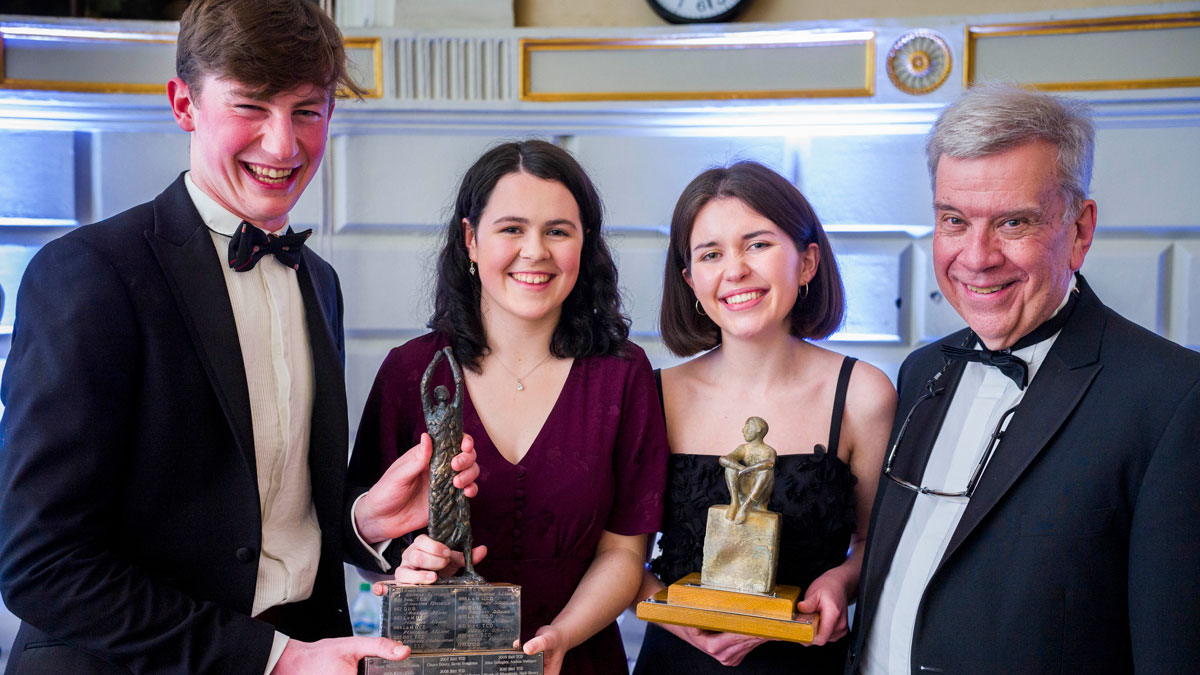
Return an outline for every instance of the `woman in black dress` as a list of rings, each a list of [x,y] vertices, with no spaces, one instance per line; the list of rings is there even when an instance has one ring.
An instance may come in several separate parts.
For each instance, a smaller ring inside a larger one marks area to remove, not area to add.
[[[769,509],[784,515],[777,582],[801,587],[804,593],[797,611],[820,613],[820,626],[812,646],[667,625],[649,624],[635,673],[688,672],[752,673],[810,672],[841,673],[845,661],[846,607],[856,590],[862,561],[862,550],[882,459],[896,403],[895,389],[882,371],[808,342],[829,336],[843,320],[843,287],[828,241],[808,202],[787,180],[760,164],[744,162],[702,173],[682,192],[672,219],[660,322],[664,343],[677,355],[698,357],[662,372],[660,384],[671,450],[660,553],[653,561],[638,596],[645,598],[701,567],[707,507],[730,502],[719,458],[741,443],[741,427],[750,416],[764,417],[771,429],[767,442],[779,452]]]

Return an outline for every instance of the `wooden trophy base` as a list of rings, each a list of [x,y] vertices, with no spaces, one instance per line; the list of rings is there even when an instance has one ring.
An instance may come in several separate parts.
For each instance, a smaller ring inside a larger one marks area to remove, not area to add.
[[[817,614],[795,613],[794,608],[800,597],[800,589],[794,586],[776,585],[773,595],[763,595],[724,590],[701,586],[699,573],[693,573],[637,605],[637,617],[643,620],[801,643],[811,643],[818,628],[819,618]]]

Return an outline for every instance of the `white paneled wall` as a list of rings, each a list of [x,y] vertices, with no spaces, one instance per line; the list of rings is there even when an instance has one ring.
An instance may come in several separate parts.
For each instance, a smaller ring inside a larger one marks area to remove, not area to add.
[[[337,232],[371,229],[383,229],[395,232],[414,227],[430,227],[442,224],[451,211],[456,188],[461,176],[476,158],[497,141],[496,134],[471,134],[398,132],[399,133],[339,134],[333,140],[330,162],[335,178],[333,226]]]
[[[776,135],[745,135],[733,127],[723,136],[707,125],[646,126],[644,112],[592,114],[572,112],[537,120],[535,136],[550,139],[573,151],[595,180],[606,206],[606,222],[634,335],[659,366],[677,362],[657,340],[657,320],[670,215],[679,192],[700,170],[742,159],[760,160],[797,182],[827,226],[847,291],[846,324],[828,343],[832,348],[867,358],[893,375],[910,349],[964,325],[938,291],[931,267],[930,192],[921,149],[929,122],[886,127],[882,133],[862,133],[845,125],[833,134],[826,126],[771,124]],[[426,116],[347,102],[335,116],[324,166],[291,215],[294,228],[316,227],[315,247],[333,263],[342,277],[350,353],[347,376],[353,424],[379,363],[389,348],[423,332],[430,313],[434,260],[460,177],[479,154],[498,141],[522,137],[509,117],[493,127],[479,123],[477,114],[440,113],[431,129]],[[1099,101],[1095,197],[1099,201],[1100,227],[1083,271],[1106,302],[1139,324],[1189,346],[1200,347],[1200,292],[1191,291],[1200,277],[1200,220],[1187,199],[1200,172],[1200,113],[1173,119],[1169,125]],[[0,330],[11,330],[16,286],[25,265],[38,247],[76,221],[105,217],[153,197],[187,164],[187,135],[159,124],[170,116],[164,108],[161,119],[143,129],[139,122],[91,130],[0,130],[1,220],[0,283],[9,299],[0,322]]]
[[[76,134],[70,131],[13,130],[7,131],[0,130],[0,207],[0,222],[7,224],[74,224],[77,218],[76,207]]]
[[[798,154],[799,178],[798,185],[812,204],[825,225],[931,225],[929,184],[923,157],[924,125],[904,126],[902,134],[818,135],[805,139]]]
[[[1200,183],[1200,172],[1196,163],[1200,155],[1200,127],[1194,117],[1113,121],[1111,127],[1103,115],[1098,115],[1099,130],[1097,134],[1092,196],[1098,202],[1100,227],[1148,227],[1195,228],[1199,220],[1194,201],[1188,197],[1195,194]]]
[[[104,219],[121,212],[136,204],[153,199],[173,177],[188,166],[189,150],[188,135],[176,129],[163,131],[110,131],[90,134],[92,155],[91,170],[92,213],[84,221]]]
[[[698,174],[708,168],[744,159],[760,161],[782,172],[787,170],[784,138],[760,138],[641,134],[637,135],[582,134],[572,138],[567,147],[573,151],[590,174],[602,194],[606,207],[606,224],[618,228],[668,228],[673,207],[680,192]]]
[[[423,332],[430,313],[435,256],[461,174],[486,148],[501,140],[537,136],[572,150],[595,181],[606,206],[606,223],[635,337],[657,367],[676,363],[657,338],[657,319],[670,214],[682,187],[703,169],[743,159],[755,159],[777,169],[805,193],[826,225],[842,272],[848,303],[845,326],[826,344],[876,364],[894,378],[903,359],[914,347],[964,326],[938,289],[931,268],[931,198],[922,149],[925,134],[939,110],[963,85],[956,69],[942,89],[922,99],[890,88],[879,61],[873,99],[666,103],[533,103],[516,100],[516,32],[421,36],[396,30],[385,38],[384,99],[337,104],[323,167],[290,216],[295,229],[316,228],[311,244],[339,270],[345,299],[349,407],[353,429],[378,366],[390,348]],[[1194,349],[1200,347],[1200,213],[1192,206],[1200,174],[1200,88],[1089,93],[1099,128],[1093,194],[1099,204],[1100,228],[1083,272],[1105,302],[1141,325]],[[6,301],[0,321],[0,361],[7,356],[17,285],[28,261],[45,242],[79,223],[104,218],[153,197],[188,165],[188,136],[175,128],[163,96],[0,92],[0,282]],[[883,21],[877,51],[879,60],[902,27]],[[972,16],[930,23],[948,36],[959,35]]]

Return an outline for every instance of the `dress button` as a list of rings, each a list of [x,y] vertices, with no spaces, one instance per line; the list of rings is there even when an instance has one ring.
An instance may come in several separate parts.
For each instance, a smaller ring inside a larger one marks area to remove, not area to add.
[[[519,510],[514,511],[513,518],[519,520],[521,519],[523,514],[521,510],[517,509]]]
[[[522,555],[522,551],[521,547],[518,546],[513,548],[513,552],[514,556],[519,557],[523,556]]]
[[[517,538],[521,536],[521,532],[520,529],[514,529],[513,532],[513,538]]]
[[[518,499],[523,499],[525,495],[525,491],[521,488],[516,488],[514,492],[514,496]]]
[[[238,561],[244,563],[250,563],[255,557],[255,553],[253,549],[246,547],[236,549],[235,556]]]

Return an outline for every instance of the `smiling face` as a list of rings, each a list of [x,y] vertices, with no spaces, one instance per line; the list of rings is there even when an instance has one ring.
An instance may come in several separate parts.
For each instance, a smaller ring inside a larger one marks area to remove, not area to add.
[[[475,226],[463,220],[464,235],[469,257],[477,265],[481,288],[481,311],[486,325],[502,320],[557,324],[563,303],[574,287],[578,277],[584,237],[578,205],[569,190],[557,181],[541,179],[524,172],[507,174],[498,180]]]
[[[934,267],[941,292],[990,350],[1007,348],[1049,318],[1065,295],[1072,274],[1081,267],[1092,240],[1096,221],[1096,204],[1088,199],[1064,224],[1066,201],[1061,193],[1055,171],[1057,152],[1052,144],[1036,140],[998,154],[968,160],[942,155],[937,166],[934,206],[937,219],[933,244]]]
[[[286,224],[288,214],[317,170],[324,152],[332,103],[326,90],[309,85],[264,98],[253,95],[251,89],[234,80],[220,78],[212,74],[202,77],[199,96],[177,77],[168,83],[168,93],[178,126],[191,133],[190,154],[190,175],[195,184],[230,212],[267,231],[276,231]]]
[[[817,244],[811,244],[801,253],[789,236],[770,220],[759,214],[737,198],[726,197],[710,200],[698,213],[693,225],[689,244],[691,269],[684,269],[684,278],[693,290],[704,311],[721,330],[723,339],[731,337],[751,338],[768,331],[789,332],[791,312],[797,300],[800,287],[811,280],[816,271],[819,252]]]

